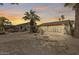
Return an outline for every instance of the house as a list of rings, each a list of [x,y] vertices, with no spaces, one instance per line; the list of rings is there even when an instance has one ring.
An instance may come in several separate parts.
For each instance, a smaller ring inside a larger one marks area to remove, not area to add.
[[[6,32],[18,32],[21,31],[19,32],[24,31],[28,31],[29,29],[29,23],[22,23],[24,24],[12,25],[5,25],[5,28]]]
[[[74,21],[66,20],[62,20],[64,21],[60,21],[52,22],[44,23],[38,26],[41,28],[45,31],[49,32],[53,32],[63,34],[70,34],[70,27],[71,29],[70,22],[73,26],[74,25]]]
[[[20,24],[15,26],[16,29],[18,29],[18,31],[28,31],[30,28],[29,22],[27,23]]]

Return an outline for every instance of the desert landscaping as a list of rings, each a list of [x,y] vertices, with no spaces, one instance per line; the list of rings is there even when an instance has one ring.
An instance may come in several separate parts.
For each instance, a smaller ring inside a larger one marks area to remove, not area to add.
[[[65,54],[69,55],[67,54],[72,54],[70,55],[75,54],[79,54],[79,49],[77,45],[75,47],[75,43],[73,43],[74,41],[72,40],[76,39],[74,40],[78,42],[77,39],[71,37],[71,36],[66,35],[62,35],[55,33],[55,34],[48,32],[50,33],[46,32],[42,35],[38,33],[32,33],[32,34],[28,32],[19,32],[17,33],[9,33],[4,35],[0,35],[0,52],[1,56],[2,54],[6,55],[13,54],[11,55],[15,55],[19,54],[17,55],[21,54],[19,55],[23,54],[22,55],[26,54],[27,56],[27,54],[32,55],[33,54],[34,55],[38,54],[36,55],[41,55],[39,54],[44,55],[42,54],[47,55],[52,55],[50,54],[54,55],[52,54],[56,55],[60,54],[59,55]]]

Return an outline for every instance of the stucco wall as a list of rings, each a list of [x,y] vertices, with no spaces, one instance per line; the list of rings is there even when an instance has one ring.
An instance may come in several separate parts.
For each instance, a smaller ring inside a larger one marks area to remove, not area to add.
[[[46,32],[53,32],[57,33],[64,34],[65,30],[64,29],[64,24],[63,26],[59,25],[61,26],[41,26],[42,29]]]

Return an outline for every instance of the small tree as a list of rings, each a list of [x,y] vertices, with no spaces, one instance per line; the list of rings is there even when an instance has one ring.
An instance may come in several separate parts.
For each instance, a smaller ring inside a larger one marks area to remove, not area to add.
[[[5,29],[5,25],[4,27],[5,23],[8,24],[9,22],[5,20],[9,20],[8,19],[4,17],[0,17],[0,30],[4,31]]]
[[[61,15],[61,19],[64,20],[65,18],[65,16],[63,15]]]
[[[61,18],[57,19],[60,21],[61,21]]]

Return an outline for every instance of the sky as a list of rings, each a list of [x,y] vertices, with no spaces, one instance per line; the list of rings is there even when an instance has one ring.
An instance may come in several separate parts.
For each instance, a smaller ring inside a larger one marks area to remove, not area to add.
[[[40,15],[40,21],[36,23],[38,23],[39,24],[47,22],[51,22],[58,21],[58,20],[61,16],[62,15],[66,16],[65,17],[64,21],[65,20],[74,20],[75,18],[75,11],[71,9],[73,8],[69,7],[64,7],[64,3],[19,3],[19,5],[12,5],[8,3],[3,4],[5,5],[0,5],[0,16],[3,16],[7,18],[11,21],[13,25],[15,25],[28,22],[28,20],[26,21],[23,19],[21,18],[23,17],[25,12],[31,10],[31,9],[37,12],[36,13],[39,17]]]

